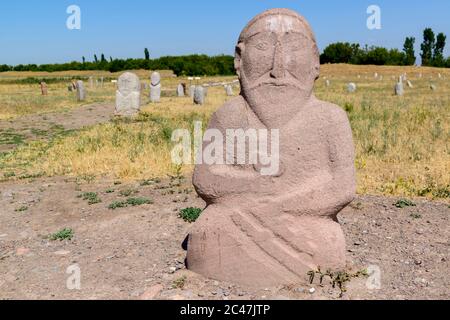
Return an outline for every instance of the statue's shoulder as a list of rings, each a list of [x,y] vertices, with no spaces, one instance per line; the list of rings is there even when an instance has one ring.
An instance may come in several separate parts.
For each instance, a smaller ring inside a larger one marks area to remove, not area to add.
[[[239,95],[239,96],[233,98],[228,101],[217,110],[213,115],[211,119],[210,126],[217,127],[229,128],[242,127],[244,119],[247,119],[247,110],[246,103],[243,97]]]
[[[341,107],[335,104],[326,101],[316,100],[312,103],[312,109],[317,116],[331,124],[347,124],[349,121],[348,116],[345,110]]]

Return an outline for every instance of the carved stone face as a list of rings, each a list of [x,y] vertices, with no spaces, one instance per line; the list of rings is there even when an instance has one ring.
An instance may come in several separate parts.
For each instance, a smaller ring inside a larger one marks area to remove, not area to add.
[[[129,72],[126,72],[119,77],[118,82],[118,89],[121,94],[125,96],[126,96],[133,92],[139,92],[140,90],[140,81],[138,77],[134,74]]]
[[[280,125],[292,117],[292,113],[301,108],[300,104],[306,100],[311,95],[315,81],[319,73],[319,59],[318,50],[310,28],[304,19],[294,12],[286,9],[273,9],[262,14],[251,21],[241,34],[236,51],[235,67],[241,80],[242,92],[250,106],[264,123],[269,126]]]

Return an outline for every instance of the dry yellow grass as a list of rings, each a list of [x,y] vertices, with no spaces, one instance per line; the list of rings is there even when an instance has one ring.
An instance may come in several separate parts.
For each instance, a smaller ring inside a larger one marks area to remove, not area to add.
[[[315,91],[318,98],[338,104],[347,110],[352,124],[357,152],[358,192],[362,193],[428,197],[448,199],[450,191],[450,99],[450,70],[428,68],[325,65],[322,69],[321,77],[317,82]],[[116,179],[144,179],[173,173],[177,170],[170,161],[171,142],[170,137],[172,130],[179,128],[192,128],[193,120],[201,120],[206,124],[211,114],[227,100],[223,88],[210,88],[206,106],[193,106],[189,98],[163,98],[160,104],[143,106],[144,113],[137,121],[109,123],[95,126],[51,142],[36,142],[20,147],[17,151],[0,158],[0,172],[7,173],[13,171],[17,176],[34,174],[55,175],[71,175],[85,177],[107,176]],[[415,89],[406,88],[404,97],[393,96],[393,89],[397,77],[405,72]],[[177,83],[186,79],[165,78],[162,85],[174,90]],[[355,94],[346,93],[347,82],[355,82],[359,86]],[[98,95],[113,100],[113,87]],[[225,80],[219,77],[204,79],[201,82]],[[383,76],[383,80],[374,79],[375,72]],[[327,89],[323,76],[332,82]],[[436,92],[430,89],[431,82],[437,86]],[[187,174],[193,167],[182,168]],[[438,79],[438,72],[443,77]],[[420,72],[424,77],[418,78]]]

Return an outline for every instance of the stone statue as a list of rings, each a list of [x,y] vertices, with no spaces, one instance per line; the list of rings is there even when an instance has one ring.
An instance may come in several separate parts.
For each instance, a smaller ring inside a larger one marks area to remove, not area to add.
[[[140,92],[141,86],[139,77],[135,74],[130,72],[126,72],[120,76],[118,80],[118,89],[116,92],[116,115],[125,116],[132,116],[139,113],[141,101],[140,100]]]
[[[295,12],[287,9],[273,9],[256,16],[242,31],[236,48],[235,67],[239,77],[242,90],[239,96],[230,100],[213,115],[208,128],[218,130],[225,135],[227,129],[279,129],[279,171],[271,176],[261,175],[262,161],[256,165],[228,164],[198,164],[195,169],[193,182],[197,192],[207,203],[207,207],[192,228],[184,244],[187,254],[186,262],[188,269],[210,278],[248,286],[261,288],[299,282],[307,279],[307,272],[318,267],[342,270],[346,263],[344,234],[337,220],[338,213],[354,199],[356,189],[352,133],[346,113],[340,107],[317,99],[313,93],[314,82],[319,78],[319,53],[313,33],[307,21]]]

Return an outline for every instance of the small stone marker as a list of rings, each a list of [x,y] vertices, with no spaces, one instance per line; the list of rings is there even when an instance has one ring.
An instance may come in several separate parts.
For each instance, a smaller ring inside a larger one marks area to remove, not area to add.
[[[374,76],[374,78],[378,78],[378,73],[375,73]]]
[[[431,83],[430,88],[432,91],[436,91],[437,88],[436,87],[433,83],[432,85]]]
[[[83,81],[80,80],[76,82],[77,96],[77,101],[84,101],[86,98],[86,90],[85,90]]]
[[[136,74],[130,72],[126,72],[120,76],[118,80],[118,89],[116,92],[116,115],[125,116],[131,116],[137,114],[140,110],[140,86],[141,86],[139,78]]]
[[[197,86],[195,87],[194,96],[194,104],[203,105],[205,101],[205,88],[201,86]]]
[[[330,81],[327,79],[325,83],[327,88],[328,87],[330,86]]]
[[[354,93],[356,91],[357,87],[355,83],[349,83],[347,86],[347,91],[350,93]]]
[[[177,87],[177,96],[180,97],[184,97],[185,95],[184,86],[180,83]]]
[[[159,73],[157,72],[153,72],[151,76],[150,93],[150,100],[152,103],[156,103],[160,102],[161,92],[161,77]]]
[[[413,85],[410,80],[407,80],[407,85],[409,88],[413,88]]]
[[[48,91],[47,84],[45,82],[41,82],[40,85],[41,90],[41,94],[45,96],[46,95],[48,95]]]
[[[234,94],[233,89],[231,85],[225,85],[225,89],[227,97],[228,96],[233,96]]]
[[[189,91],[189,95],[190,97],[194,97],[195,89],[195,85],[191,85]]]
[[[89,80],[89,85],[90,89],[93,89],[94,85],[94,80],[92,76],[90,76],[88,82]]]
[[[398,82],[395,86],[394,92],[395,90],[395,95],[399,96],[403,96],[404,92],[404,88],[403,84],[402,77],[399,77],[399,81]]]

